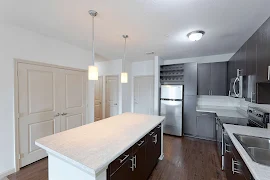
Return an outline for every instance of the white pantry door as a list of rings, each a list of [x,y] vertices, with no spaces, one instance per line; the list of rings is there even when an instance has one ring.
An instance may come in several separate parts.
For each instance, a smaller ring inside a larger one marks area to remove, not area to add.
[[[102,119],[102,113],[103,115],[102,110],[103,90],[103,77],[101,76],[100,75],[97,81],[95,81],[95,106],[94,113],[95,121],[98,121]]]
[[[61,111],[61,131],[63,131],[78,127],[84,125],[86,122],[86,97],[87,73],[79,71],[71,70],[67,70],[63,69],[61,74],[62,76],[61,81],[62,79],[61,86],[61,106],[62,104]]]
[[[119,92],[118,87],[119,83],[118,82],[118,76],[106,76],[106,93],[105,98],[106,102],[105,109],[105,117],[107,118],[113,116],[118,115],[118,96]]]
[[[148,114],[153,115],[154,105],[154,77],[152,76],[142,76],[140,77],[135,77],[134,80],[134,113]]]
[[[19,139],[20,163],[20,167],[22,167],[43,158],[47,156],[46,152],[41,149],[35,145],[35,140],[55,133],[60,132],[60,121],[61,117],[56,114],[61,111],[61,92],[60,88],[61,80],[60,78],[61,70],[55,68],[35,65],[20,63],[18,63],[18,91],[19,95],[18,104],[18,110]]]

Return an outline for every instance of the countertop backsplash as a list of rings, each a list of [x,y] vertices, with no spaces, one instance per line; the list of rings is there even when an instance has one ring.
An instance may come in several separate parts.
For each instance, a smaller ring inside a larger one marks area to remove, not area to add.
[[[197,96],[197,106],[211,106],[228,107],[228,108],[235,107],[240,107],[239,101],[238,99],[226,96],[215,96],[199,95],[201,96]]]
[[[254,107],[258,107],[266,111],[266,112],[270,112],[270,105],[260,104],[256,104],[245,101],[245,99],[241,98],[235,98],[227,96],[215,96],[199,95],[201,96],[197,96],[197,106],[215,106],[227,108],[235,108],[243,112],[247,112],[248,106]]]

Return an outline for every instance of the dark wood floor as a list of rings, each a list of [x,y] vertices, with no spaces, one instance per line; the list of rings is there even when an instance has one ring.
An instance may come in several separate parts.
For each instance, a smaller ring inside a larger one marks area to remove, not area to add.
[[[151,176],[148,180],[226,180],[225,172],[221,171],[219,158],[216,149],[215,143],[209,141],[199,140],[191,138],[181,138],[170,136],[164,135],[164,150],[165,156],[163,160],[158,163]],[[48,167],[47,169],[48,159],[44,159],[23,168],[18,172],[7,177],[11,180],[48,180]]]

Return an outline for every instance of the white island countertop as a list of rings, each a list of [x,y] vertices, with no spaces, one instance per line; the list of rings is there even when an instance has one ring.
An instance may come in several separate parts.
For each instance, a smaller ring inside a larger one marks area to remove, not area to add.
[[[112,117],[96,122],[76,128],[56,134],[39,139],[36,141],[36,145],[47,151],[50,154],[84,171],[94,175],[105,169],[113,161],[149,132],[163,121],[165,117],[159,116],[154,116],[131,113],[126,113]]]
[[[244,126],[240,126],[234,125],[225,124],[223,125],[229,136],[235,147],[241,156],[242,158],[255,180],[269,180],[270,178],[270,167],[263,165],[257,163],[252,160],[243,147],[233,134],[237,134],[253,136],[259,137],[270,138],[270,130],[261,128],[257,128]]]
[[[224,117],[241,118],[246,118],[246,116],[241,113],[236,109],[238,108],[232,107],[215,106],[197,106],[196,109],[197,112],[204,112],[215,113],[218,114],[216,115],[220,117]]]

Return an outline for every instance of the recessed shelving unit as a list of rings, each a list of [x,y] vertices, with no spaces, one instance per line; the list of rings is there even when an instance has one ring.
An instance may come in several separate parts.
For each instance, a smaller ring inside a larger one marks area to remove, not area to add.
[[[184,82],[184,64],[178,64],[174,65],[164,65],[160,67],[160,83],[163,84],[179,84]]]

